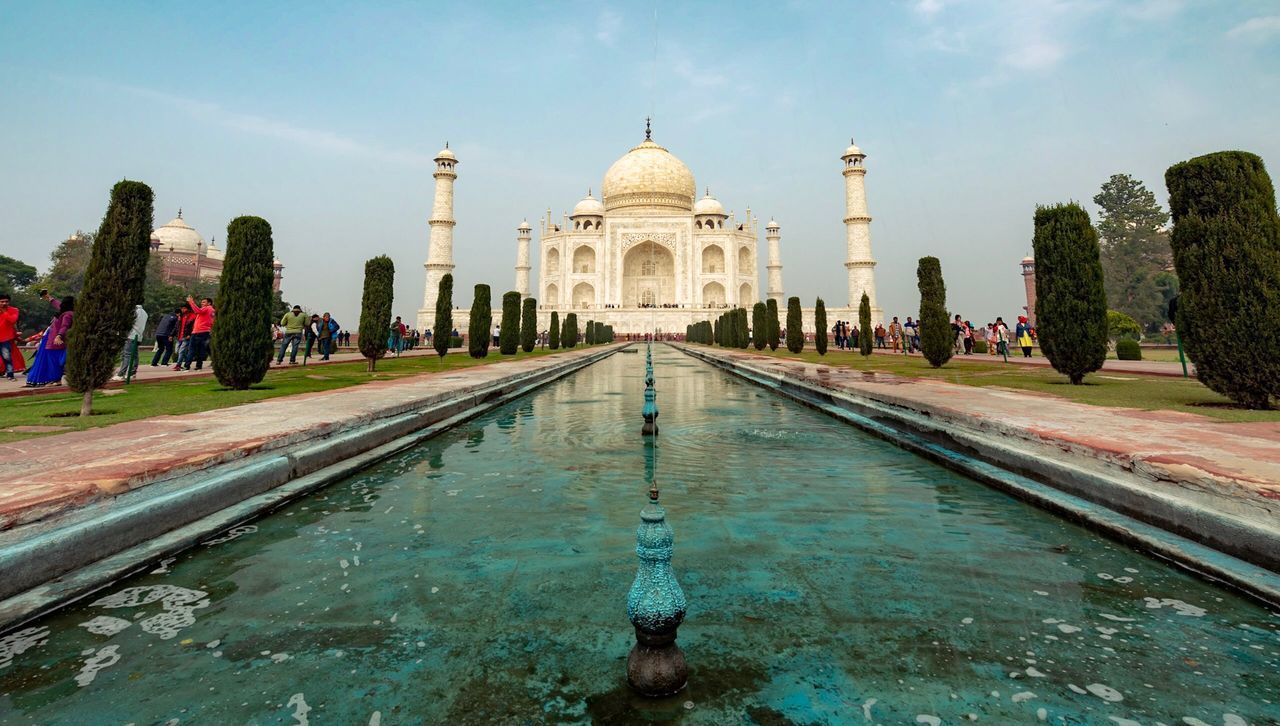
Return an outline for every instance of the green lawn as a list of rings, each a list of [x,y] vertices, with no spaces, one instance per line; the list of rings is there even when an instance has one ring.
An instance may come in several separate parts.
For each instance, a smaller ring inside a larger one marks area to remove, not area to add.
[[[827,356],[819,356],[810,346],[797,357],[781,346],[775,353],[765,348],[762,354],[842,366],[863,370],[885,371],[906,377],[935,378],[953,383],[976,386],[996,386],[1048,393],[1091,405],[1157,410],[1172,410],[1193,413],[1233,422],[1280,422],[1280,411],[1252,411],[1236,407],[1228,399],[1213,392],[1193,378],[1187,379],[1114,372],[1098,372],[1087,376],[1084,385],[1071,386],[1065,377],[1051,369],[1002,363],[999,358],[980,356],[955,358],[940,369],[934,369],[920,356],[873,355],[865,359],[857,353],[829,350]]]
[[[84,429],[157,416],[190,414],[282,396],[343,388],[376,380],[386,380],[426,373],[455,370],[499,361],[544,356],[554,351],[536,349],[530,353],[521,352],[514,356],[502,356],[494,349],[485,359],[473,359],[464,353],[452,352],[446,356],[442,365],[434,355],[379,360],[376,373],[368,373],[364,362],[341,363],[316,366],[272,367],[262,383],[244,391],[224,389],[214,378],[178,379],[100,390],[94,399],[95,415],[85,419],[78,416],[81,395],[72,393],[46,394],[0,399],[0,443],[66,431]],[[16,426],[56,426],[65,428],[48,432],[6,432]]]

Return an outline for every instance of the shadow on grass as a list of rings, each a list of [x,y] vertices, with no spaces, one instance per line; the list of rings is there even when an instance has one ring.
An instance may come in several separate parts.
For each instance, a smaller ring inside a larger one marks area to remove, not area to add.
[[[46,418],[65,418],[80,417],[80,411],[68,411],[66,412],[58,412],[45,415]],[[118,412],[114,410],[93,410],[90,414],[90,416],[100,416],[113,415]]]

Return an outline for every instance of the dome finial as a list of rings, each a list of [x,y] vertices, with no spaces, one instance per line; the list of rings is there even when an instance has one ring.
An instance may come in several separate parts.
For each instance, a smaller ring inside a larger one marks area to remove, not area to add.
[[[182,213],[182,208],[180,207],[177,215],[178,219],[182,219],[183,211]]]
[[[646,127],[645,131],[646,137],[646,141],[651,141],[651,117],[646,116]]]
[[[709,187],[708,185],[705,189],[705,196],[710,197]]]
[[[445,149],[449,149],[449,143],[447,140],[445,144]]]

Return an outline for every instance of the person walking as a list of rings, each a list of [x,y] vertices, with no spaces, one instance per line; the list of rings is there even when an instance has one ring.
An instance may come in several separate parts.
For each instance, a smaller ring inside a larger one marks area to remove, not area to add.
[[[886,331],[882,323],[877,323],[877,324],[873,331],[875,340],[876,347],[882,349],[886,347],[885,341],[886,337]]]
[[[187,303],[183,303],[178,319],[178,330],[174,371],[189,368],[191,357],[191,338],[194,321],[194,314]]]
[[[181,313],[181,308],[177,308],[173,312],[169,312],[162,315],[155,330],[155,349],[149,366],[153,367],[162,366],[166,367],[175,350],[175,340],[178,330],[179,317]]]
[[[1026,316],[1019,316],[1015,331],[1015,337],[1018,345],[1022,350],[1024,358],[1032,358],[1032,353],[1033,342],[1031,334],[1031,329]]]
[[[294,305],[291,310],[282,317],[279,324],[283,329],[283,333],[276,360],[277,365],[282,365],[286,349],[290,352],[290,365],[296,365],[298,349],[302,340],[307,320],[299,305]]]
[[[3,363],[3,376],[10,381],[15,381],[15,373],[24,371],[26,367],[18,343],[18,332],[17,328],[20,312],[18,308],[12,306],[9,294],[0,292],[0,359]]]
[[[121,355],[121,365],[116,375],[110,380],[119,381],[136,376],[138,365],[138,348],[149,317],[142,305],[138,304],[135,308],[134,322],[131,328],[126,334]]]
[[[903,342],[904,352],[908,354],[915,352],[918,341],[916,324],[909,315],[902,327],[903,333]]]
[[[195,363],[195,370],[202,370],[204,362],[210,353],[210,346],[211,330],[214,323],[215,311],[212,298],[203,297],[198,305],[191,296],[187,296],[187,302],[193,312],[192,334],[190,343],[191,349],[190,357]],[[192,361],[188,361],[183,368],[189,369]]]
[[[53,385],[60,383],[65,369],[66,357],[66,337],[74,320],[74,296],[68,296],[59,300],[51,298],[47,291],[41,290],[41,297],[53,307],[55,313],[44,333],[38,346],[35,361],[27,372],[26,387]]]
[[[973,350],[974,333],[971,321],[965,320],[964,323],[964,355],[971,355]]]
[[[329,360],[333,345],[333,337],[334,331],[331,325],[332,320],[329,312],[324,312],[316,325],[316,332],[318,341],[320,358],[323,362]]]
[[[1001,317],[997,317],[994,329],[998,352],[998,355],[1007,356],[1008,350],[1008,329]]]
[[[405,328],[401,316],[397,316],[390,326],[389,335],[388,350],[398,357],[403,347]]]
[[[961,315],[956,314],[951,325],[954,341],[954,353],[959,354],[963,352],[964,344],[964,326]]]
[[[894,316],[888,328],[888,336],[891,350],[896,354],[899,350],[899,345],[902,339],[903,333],[903,327],[896,316]]]

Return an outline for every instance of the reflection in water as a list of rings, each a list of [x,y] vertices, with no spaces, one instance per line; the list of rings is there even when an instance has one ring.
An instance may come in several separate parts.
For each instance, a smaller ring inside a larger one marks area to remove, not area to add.
[[[674,564],[690,606],[679,637],[691,665],[690,688],[670,703],[637,704],[623,681],[623,661],[633,641],[623,606],[634,571],[634,531],[654,453],[639,435],[643,356],[615,356],[248,525],[212,538],[189,553],[0,639],[0,722],[125,723],[129,722],[292,723],[299,717],[338,723],[384,722],[633,721],[642,715],[697,723],[784,722],[1064,722],[1265,723],[1280,719],[1280,616],[1125,548],[659,346],[654,360],[663,406],[657,470],[669,519],[680,537]]]

